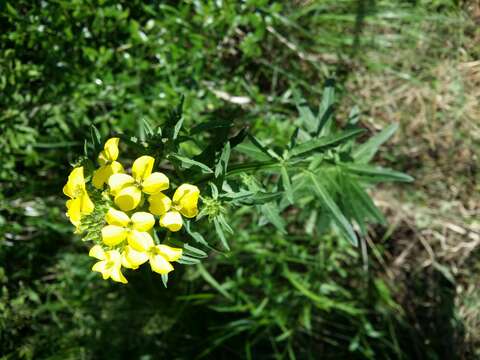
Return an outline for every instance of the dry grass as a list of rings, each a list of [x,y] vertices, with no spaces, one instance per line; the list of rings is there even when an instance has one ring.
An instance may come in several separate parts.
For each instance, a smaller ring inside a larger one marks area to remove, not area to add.
[[[382,160],[388,167],[402,168],[417,179],[412,186],[385,187],[375,194],[376,202],[387,212],[391,226],[388,232],[388,251],[384,259],[388,277],[404,289],[399,294],[399,299],[407,309],[412,305],[408,299],[412,278],[430,283],[425,289],[426,294],[433,278],[426,278],[435,270],[451,283],[455,293],[455,313],[463,324],[465,348],[473,354],[480,345],[480,292],[477,285],[480,279],[480,175],[478,166],[480,150],[480,62],[475,42],[480,36],[479,30],[467,31],[476,20],[473,10],[471,20],[465,21],[466,37],[453,39],[444,44],[419,40],[415,49],[405,49],[376,60],[388,65],[376,72],[361,70],[346,83],[349,93],[356,96],[350,103],[369,105],[362,122],[374,132],[393,122],[400,123],[401,129],[390,142]],[[439,300],[432,295],[426,298],[424,306],[432,309],[439,306]],[[429,49],[445,46],[444,52],[434,59],[429,54]],[[416,303],[417,309],[411,309],[413,322],[419,307]]]

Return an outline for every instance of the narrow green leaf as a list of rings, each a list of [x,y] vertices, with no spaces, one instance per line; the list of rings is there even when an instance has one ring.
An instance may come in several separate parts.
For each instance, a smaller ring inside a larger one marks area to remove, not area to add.
[[[300,129],[299,127],[296,127],[290,138],[290,140],[288,146],[288,150],[289,150],[293,149],[296,145],[296,144],[298,137]]]
[[[247,199],[254,195],[256,192],[253,191],[241,190],[237,192],[234,192],[222,193],[220,196],[221,199],[228,199],[233,201]]]
[[[239,144],[235,149],[235,150],[241,153],[246,155],[251,158],[258,161],[264,161],[271,160],[271,157],[263,152],[263,151],[258,149],[254,144],[249,141]]]
[[[233,300],[233,298],[227,290],[219,284],[216,280],[205,268],[202,264],[198,264],[197,268],[200,274],[208,284],[209,284],[221,294],[225,297],[230,300]]]
[[[286,269],[283,274],[284,277],[304,296],[309,299],[313,301],[317,307],[328,311],[332,306],[333,301],[327,297],[315,293],[310,290],[299,280],[289,271]]]
[[[90,128],[92,143],[94,148],[94,152],[98,152],[102,145],[101,136],[97,128],[92,124]]]
[[[390,125],[364,143],[357,147],[353,152],[353,157],[357,163],[368,163],[374,156],[378,150],[380,146],[384,143],[396,132],[398,128],[398,124],[394,124],[396,123]]]
[[[283,234],[286,234],[285,227],[285,223],[284,219],[280,216],[280,211],[276,203],[272,202],[271,202],[261,205],[260,208],[262,213],[268,221],[274,225],[277,229],[279,231]]]
[[[331,124],[332,116],[334,112],[334,107],[333,107],[335,95],[335,83],[333,79],[327,79],[325,87],[322,96],[322,100],[319,106],[318,117],[318,125],[315,134],[317,136],[321,134],[328,134],[331,129]]]
[[[308,132],[312,132],[315,131],[316,124],[316,120],[315,116],[311,110],[306,103],[301,104],[303,105],[297,104],[297,109],[299,113],[300,117],[300,121],[305,127],[305,128]]]
[[[354,180],[349,180],[349,185],[352,192],[356,197],[361,204],[364,209],[369,213],[372,218],[382,225],[386,224],[385,218],[381,212],[374,203],[366,191]]]
[[[154,134],[153,129],[153,128],[147,119],[142,118],[141,121],[141,122],[143,126],[144,132],[147,137],[151,137]]]
[[[342,213],[334,201],[329,194],[327,190],[321,182],[316,178],[315,174],[310,173],[310,177],[315,191],[317,193],[318,197],[325,209],[329,211],[334,221],[342,233],[354,246],[358,246],[358,240],[356,235],[351,225]]]
[[[372,182],[386,182],[391,181],[408,182],[412,182],[414,178],[406,174],[386,168],[363,164],[341,164],[342,167],[346,169],[351,173],[363,177],[363,178]]]
[[[190,135],[194,135],[205,131],[212,130],[230,128],[232,124],[232,120],[217,119],[206,122],[202,123],[201,123],[193,127],[190,131]]]
[[[276,160],[280,160],[280,158],[273,150],[269,149],[264,145],[254,136],[250,134],[247,135],[250,141],[260,150],[270,158]]]
[[[231,151],[230,144],[227,140],[221,154],[215,167],[215,176],[217,179],[220,175],[224,178],[226,174]]]
[[[224,230],[229,233],[232,234],[234,233],[233,230],[228,223],[227,223],[223,214],[219,214],[216,218],[217,218],[219,222],[223,229]]]
[[[316,139],[313,139],[297,145],[290,153],[290,157],[299,156],[308,154],[309,152],[316,151],[332,147],[338,145],[347,141],[357,136],[365,130],[361,129],[350,129],[352,130],[347,130],[335,135],[327,136]]]
[[[182,162],[184,164],[189,165],[191,166],[186,166],[186,168],[193,166],[199,167],[204,173],[213,173],[213,169],[212,171],[208,166],[204,164],[189,158],[175,154],[171,154],[170,156]]]
[[[209,181],[209,185],[211,189],[211,194],[213,199],[218,199],[219,194],[217,186],[214,183],[210,182]]]
[[[179,133],[182,127],[184,119],[183,116],[182,116],[176,123],[174,127],[173,136],[174,141],[176,139],[177,139]]]
[[[195,265],[200,263],[200,260],[197,258],[186,255],[182,255],[182,259],[181,257],[177,262],[185,265]]]
[[[221,225],[217,218],[215,218],[213,219],[215,230],[222,244],[225,248],[226,250],[230,250],[230,248],[227,241]]]
[[[208,243],[205,239],[200,233],[192,231],[190,225],[190,220],[184,220],[184,227],[187,232],[194,240],[203,245],[211,249],[211,248]]]
[[[287,170],[285,166],[283,166],[279,169],[281,170],[282,184],[285,191],[286,196],[291,205],[294,203],[293,192],[291,181]]]
[[[185,251],[184,252],[186,255],[198,258],[205,258],[208,256],[206,252],[193,246],[185,243],[183,247]]]

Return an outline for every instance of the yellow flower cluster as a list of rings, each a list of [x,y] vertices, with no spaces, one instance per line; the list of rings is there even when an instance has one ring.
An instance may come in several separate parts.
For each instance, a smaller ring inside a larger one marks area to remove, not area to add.
[[[172,232],[180,231],[183,223],[182,216],[193,219],[198,213],[199,188],[190,184],[182,184],[176,190],[172,198],[163,193],[170,185],[168,177],[160,172],[152,172],[155,160],[152,156],[142,156],[135,160],[132,166],[132,175],[126,174],[122,165],[117,161],[119,153],[119,138],[111,138],[104,144],[104,150],[98,155],[99,168],[93,172],[92,185],[97,189],[102,191],[107,184],[104,194],[112,198],[117,208],[110,207],[104,216],[105,225],[101,230],[101,242],[90,249],[89,255],[99,260],[91,269],[100,272],[104,279],[111,279],[118,282],[128,283],[122,272],[122,268],[136,269],[148,261],[153,271],[164,275],[173,270],[172,262],[178,261],[182,255],[182,249],[162,244],[156,244],[152,236],[156,220],[154,215],[159,217],[158,224]],[[66,214],[74,225],[79,228],[83,216],[90,214],[94,211],[94,205],[86,189],[83,167],[76,167],[71,173],[63,190],[68,197]]]

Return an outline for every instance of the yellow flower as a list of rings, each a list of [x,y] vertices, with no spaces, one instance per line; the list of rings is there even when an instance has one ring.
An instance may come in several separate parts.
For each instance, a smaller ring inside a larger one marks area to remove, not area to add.
[[[108,183],[116,205],[123,211],[129,211],[135,209],[141,201],[142,197],[142,192],[150,195],[158,193],[169,188],[169,181],[167,176],[160,172],[152,172],[155,159],[150,156],[142,156],[134,161],[132,168],[132,176],[125,174],[114,174],[109,178]]]
[[[119,244],[126,240],[131,247],[138,251],[143,251],[147,249],[153,241],[152,237],[148,232],[154,226],[155,220],[152,214],[144,212],[136,212],[130,217],[123,212],[110,208],[105,217],[105,219],[109,225],[105,226],[102,230],[102,239],[105,244],[109,246],[114,246]]]
[[[89,196],[86,190],[84,176],[83,167],[78,167],[73,169],[68,178],[67,184],[63,188],[63,193],[71,199],[66,201],[67,211],[67,215],[74,226],[79,226],[81,217],[86,214],[90,214],[94,210],[94,205]]]
[[[124,256],[127,267],[136,268],[146,262],[149,261],[152,270],[160,274],[167,274],[174,269],[171,262],[180,260],[182,253],[182,249],[171,247],[167,245],[154,245],[153,240],[149,245],[146,251],[137,251],[133,248],[129,246],[125,247]]]
[[[159,226],[165,227],[174,232],[180,230],[183,224],[181,215],[182,215],[188,218],[194,218],[198,213],[198,201],[200,193],[199,189],[195,185],[183,184],[176,189],[172,200],[162,193],[151,195],[148,200],[150,204],[149,210],[152,214],[160,216]]]
[[[120,163],[116,161],[118,157],[119,153],[118,145],[119,141],[119,138],[111,138],[107,140],[104,146],[104,150],[100,153],[98,157],[98,161],[101,167],[95,171],[94,170],[92,181],[93,185],[98,189],[102,189],[104,184],[106,183],[112,174],[120,173],[124,172],[123,167]]]
[[[92,271],[100,272],[105,280],[109,278],[117,282],[126,283],[128,282],[124,276],[121,271],[122,262],[121,255],[119,251],[115,250],[104,251],[100,245],[95,245],[90,249],[89,256],[96,258],[101,261],[99,261],[92,266]]]

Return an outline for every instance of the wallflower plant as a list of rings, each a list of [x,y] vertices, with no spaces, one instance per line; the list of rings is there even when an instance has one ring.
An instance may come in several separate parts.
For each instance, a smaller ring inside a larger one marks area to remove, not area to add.
[[[396,131],[396,125],[392,125],[369,139],[358,143],[357,139],[366,131],[360,126],[358,109],[353,109],[340,130],[334,118],[334,85],[328,82],[317,114],[300,99],[296,102],[299,115],[289,142],[283,145],[266,145],[245,129],[238,128],[234,121],[220,122],[216,120],[196,125],[190,129],[184,128],[182,112],[183,100],[163,123],[155,127],[145,120],[140,121],[140,137],[132,137],[119,133],[103,142],[99,133],[93,125],[91,141],[85,142],[84,155],[75,165],[64,188],[67,199],[67,216],[85,241],[93,242],[88,255],[98,260],[91,268],[107,279],[122,283],[128,283],[123,271],[133,271],[148,262],[152,271],[161,275],[165,287],[175,262],[186,265],[196,264],[207,257],[207,251],[220,253],[219,243],[228,252],[229,246],[227,239],[234,231],[229,224],[228,217],[236,209],[244,207],[260,212],[260,224],[269,224],[280,233],[286,233],[288,228],[287,218],[281,215],[286,209],[297,207],[299,220],[307,218],[305,228],[314,227],[323,232],[333,231],[356,246],[363,240],[368,222],[386,223],[383,217],[367,192],[367,188],[381,181],[412,181],[408,175],[370,164],[379,147]],[[138,152],[139,157],[131,163],[121,161],[122,147]],[[313,209],[313,213],[303,214],[301,209]],[[211,229],[202,233],[194,229],[198,224],[200,229]]]

